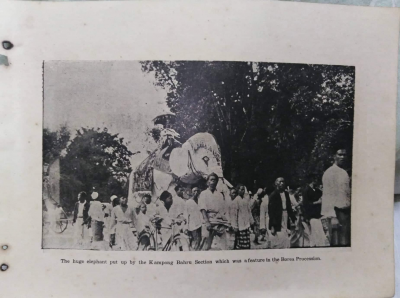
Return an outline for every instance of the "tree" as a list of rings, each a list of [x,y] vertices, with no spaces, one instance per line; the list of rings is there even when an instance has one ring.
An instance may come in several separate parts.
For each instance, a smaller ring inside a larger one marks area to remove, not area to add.
[[[254,180],[261,181],[263,185],[272,183],[277,176],[284,176],[292,183],[301,183],[316,158],[325,158],[323,153],[317,147],[320,143],[321,133],[327,129],[327,124],[334,120],[348,122],[352,128],[354,105],[354,68],[345,66],[236,62],[182,61],[165,62],[161,61],[142,61],[142,71],[154,74],[157,85],[167,90],[166,102],[172,112],[176,114],[176,121],[174,128],[181,136],[183,141],[198,132],[210,132],[215,136],[222,152],[224,175],[233,182],[243,182],[252,188]],[[347,129],[351,137],[353,129]]]
[[[75,201],[77,194],[81,191],[86,191],[90,192],[95,189],[100,195],[101,200],[107,199],[112,195],[125,195],[128,177],[131,170],[130,161],[129,157],[133,154],[128,149],[124,143],[124,139],[118,137],[118,134],[110,134],[107,129],[82,128],[76,131],[76,136],[70,143],[66,149],[66,154],[61,160],[61,191],[63,199],[69,202],[68,205]]]
[[[50,164],[61,155],[63,150],[67,147],[67,145],[70,140],[70,133],[67,126],[63,124],[58,131],[51,131],[47,128],[43,128],[43,163]]]

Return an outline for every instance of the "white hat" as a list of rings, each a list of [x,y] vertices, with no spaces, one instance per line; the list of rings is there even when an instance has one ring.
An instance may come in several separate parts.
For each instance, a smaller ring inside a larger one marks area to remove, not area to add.
[[[111,202],[112,202],[117,198],[119,198],[115,195],[112,195],[110,198]]]
[[[95,200],[98,198],[99,194],[97,192],[93,192],[91,195],[92,199]]]

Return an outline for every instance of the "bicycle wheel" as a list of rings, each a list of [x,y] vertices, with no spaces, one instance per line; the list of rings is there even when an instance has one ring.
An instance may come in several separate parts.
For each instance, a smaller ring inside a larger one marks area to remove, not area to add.
[[[60,234],[63,233],[65,231],[68,225],[68,219],[60,219],[56,224],[53,230],[55,230],[53,231]]]
[[[175,236],[171,244],[170,245],[169,250],[172,251],[188,251],[188,245],[189,244],[185,245],[186,239],[178,235],[176,236]]]
[[[55,222],[51,223],[51,229],[56,233],[60,234],[64,232],[67,228],[68,224],[68,218],[65,212],[63,211],[60,215],[60,216]]]
[[[154,251],[155,249],[155,241],[153,235],[152,235],[148,233],[144,233],[139,237],[138,242],[138,246],[137,250],[140,251]]]
[[[61,215],[60,224],[60,233],[62,233],[67,229],[68,225],[68,217],[64,210]]]

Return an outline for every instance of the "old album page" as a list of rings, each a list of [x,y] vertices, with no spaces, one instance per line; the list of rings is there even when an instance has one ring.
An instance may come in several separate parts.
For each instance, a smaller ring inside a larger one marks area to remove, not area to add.
[[[312,4],[255,1],[237,2],[117,2],[43,3],[2,1],[0,7],[3,48],[0,53],[8,58],[8,65],[0,65],[1,156],[0,261],[0,288],[2,297],[268,297],[390,297],[394,294],[393,213],[397,55],[400,12],[396,9],[335,6]]]

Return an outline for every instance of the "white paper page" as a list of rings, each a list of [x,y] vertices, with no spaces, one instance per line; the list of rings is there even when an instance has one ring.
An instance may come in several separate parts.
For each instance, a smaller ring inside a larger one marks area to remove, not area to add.
[[[274,2],[251,2],[185,3],[181,2],[43,3],[2,2],[0,12],[0,20],[6,36],[2,37],[13,42],[14,48],[6,53],[11,66],[0,68],[2,128],[1,141],[3,206],[0,211],[0,232],[2,242],[10,247],[0,253],[0,261],[11,266],[2,273],[1,285],[3,296],[14,297],[38,296],[43,297],[108,297],[116,295],[212,296],[253,297],[272,295],[276,297],[296,296],[301,297],[390,297],[394,290],[393,226],[393,202],[396,111],[397,54],[399,11],[395,9],[382,9]],[[42,187],[43,61],[88,61],[188,60],[203,61],[244,61],[355,66],[355,100],[351,212],[351,248],[319,248],[272,250],[183,252],[102,251],[42,249]],[[244,263],[249,259],[319,257],[319,261],[287,261],[256,263]],[[208,265],[176,265],[176,261],[213,261]],[[217,259],[242,260],[241,264],[215,264]],[[173,265],[149,265],[149,260],[172,261]],[[105,260],[107,264],[87,264],[87,260]],[[84,260],[85,264],[75,264],[72,260]],[[61,259],[68,259],[70,263],[62,263]],[[140,260],[148,263],[139,265]]]

